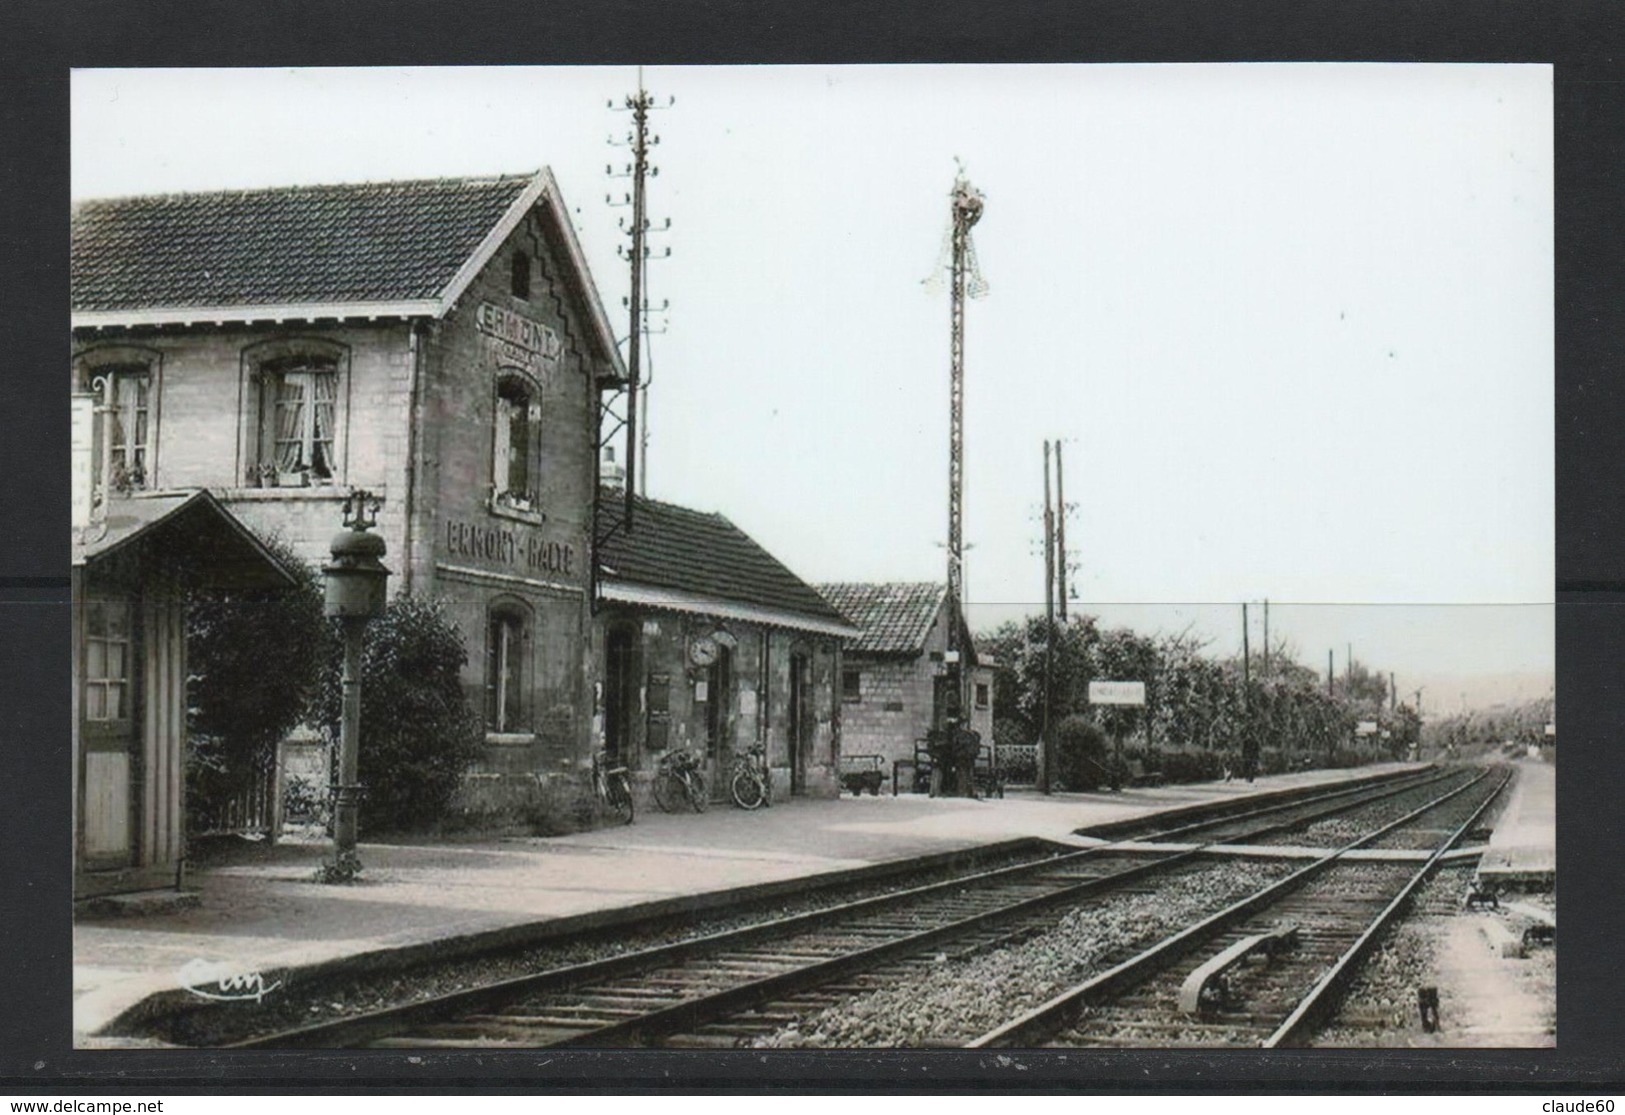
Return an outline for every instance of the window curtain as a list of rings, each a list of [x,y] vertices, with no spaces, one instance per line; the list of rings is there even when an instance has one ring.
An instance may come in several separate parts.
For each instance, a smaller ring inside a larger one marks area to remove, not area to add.
[[[277,470],[284,473],[297,472],[303,465],[303,443],[305,395],[304,384],[297,376],[279,376],[274,383],[275,416],[273,457]]]
[[[505,614],[493,617],[490,623],[487,650],[487,731],[508,732],[520,730],[522,711],[522,666],[523,660],[522,625],[517,617]]]
[[[511,436],[510,401],[506,396],[499,395],[497,401],[497,412],[494,427],[493,467],[492,482],[498,496],[506,494],[511,488],[510,440]]]
[[[144,474],[148,416],[148,377],[143,374],[120,374],[115,379],[115,408],[112,416],[112,447],[115,465],[123,469],[131,479]]]
[[[310,377],[312,388],[313,426],[313,442],[311,448],[311,468],[314,476],[329,480],[333,474],[334,433],[337,390],[337,376],[331,373],[313,373]]]
[[[528,467],[529,454],[528,445],[528,400],[522,395],[507,400],[508,408],[509,437],[507,478],[508,490],[516,495],[524,495],[529,488]]]

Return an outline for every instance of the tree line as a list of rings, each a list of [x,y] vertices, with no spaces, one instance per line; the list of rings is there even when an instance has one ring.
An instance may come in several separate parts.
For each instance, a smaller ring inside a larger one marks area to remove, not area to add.
[[[1298,660],[1289,643],[1273,644],[1268,655],[1215,657],[1192,633],[1146,636],[1127,628],[1103,628],[1095,616],[1079,615],[1055,624],[1052,656],[1047,622],[1041,617],[1009,622],[976,638],[979,655],[996,659],[993,705],[995,743],[1030,744],[1043,732],[1046,669],[1052,671],[1049,719],[1059,769],[1070,788],[1089,789],[1108,778],[1121,740],[1124,760],[1173,781],[1205,780],[1229,772],[1246,776],[1319,766],[1350,766],[1373,761],[1404,758],[1421,738],[1421,719],[1413,705],[1393,701],[1386,675],[1357,662],[1330,681]],[[1141,681],[1146,687],[1146,707],[1090,706],[1087,689],[1091,680]],[[1368,734],[1357,734],[1361,725],[1375,726]]]

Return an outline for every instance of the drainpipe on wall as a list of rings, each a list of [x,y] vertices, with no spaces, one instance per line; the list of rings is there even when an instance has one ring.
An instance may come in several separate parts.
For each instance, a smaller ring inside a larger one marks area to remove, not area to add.
[[[404,508],[402,575],[401,595],[411,595],[417,555],[414,546],[414,519],[419,512],[415,500],[416,481],[419,464],[417,453],[421,398],[420,387],[422,351],[419,341],[419,323],[408,320],[409,355],[409,386],[406,473]]]

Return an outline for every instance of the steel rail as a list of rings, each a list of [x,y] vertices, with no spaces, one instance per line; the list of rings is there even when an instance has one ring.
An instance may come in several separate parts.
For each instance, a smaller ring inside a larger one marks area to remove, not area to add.
[[[1081,1008],[1138,982],[1165,964],[1197,948],[1214,935],[1276,903],[1349,853],[1404,825],[1483,781],[1492,772],[1486,771],[1474,779],[1410,813],[1359,838],[1207,918],[1168,937],[1131,958],[1055,996],[1013,1020],[972,1040],[964,1048],[977,1049],[1011,1045],[1039,1033],[1051,1032],[1067,1022]]]
[[[1367,954],[1408,904],[1416,889],[1437,866],[1445,852],[1464,836],[1505,789],[1512,776],[1510,772],[1466,821],[1455,829],[1354,943],[1312,989],[1288,1017],[1262,1044],[1264,1048],[1277,1048],[1301,1041],[1324,1013],[1332,1008],[1337,994],[1341,992]]]
[[[814,929],[821,924],[977,886],[1018,881],[1021,876],[1052,872],[1116,851],[1129,840],[1110,842],[1040,860],[1001,867],[688,939],[501,980],[416,1001],[225,1043],[217,1048],[339,1047],[397,1032],[402,1028],[476,1010],[491,1003],[621,976],[639,969],[690,960],[703,953]],[[974,922],[1019,915],[1026,906],[1062,901],[1123,884],[1198,856],[1211,844],[1203,844],[1110,874],[1097,876],[963,920],[967,923],[923,931],[927,935],[974,930]],[[1328,810],[1243,834],[1243,839],[1299,825],[1327,813],[1344,811],[1417,789],[1453,775],[1424,772],[1424,777],[1332,791],[1201,823],[1208,827],[1365,791],[1368,795]],[[863,952],[867,964],[886,959],[897,942],[887,942]],[[926,943],[909,936],[910,947],[923,947]],[[843,962],[839,957],[813,967]],[[1196,826],[1186,825],[1172,831],[1185,832]],[[831,967],[823,979],[839,972]]]

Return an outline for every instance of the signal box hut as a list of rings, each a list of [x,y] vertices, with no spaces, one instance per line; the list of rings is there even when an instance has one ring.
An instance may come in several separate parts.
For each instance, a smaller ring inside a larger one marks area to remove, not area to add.
[[[900,760],[912,762],[931,730],[943,728],[948,713],[951,679],[946,658],[950,612],[945,584],[926,583],[830,583],[817,586],[823,597],[861,632],[844,644],[841,689],[844,752],[852,761],[863,755],[878,755],[888,769]],[[962,622],[958,642],[964,655],[962,707],[969,711],[968,727],[979,733],[985,747],[992,744],[992,668],[978,661],[968,629]]]

